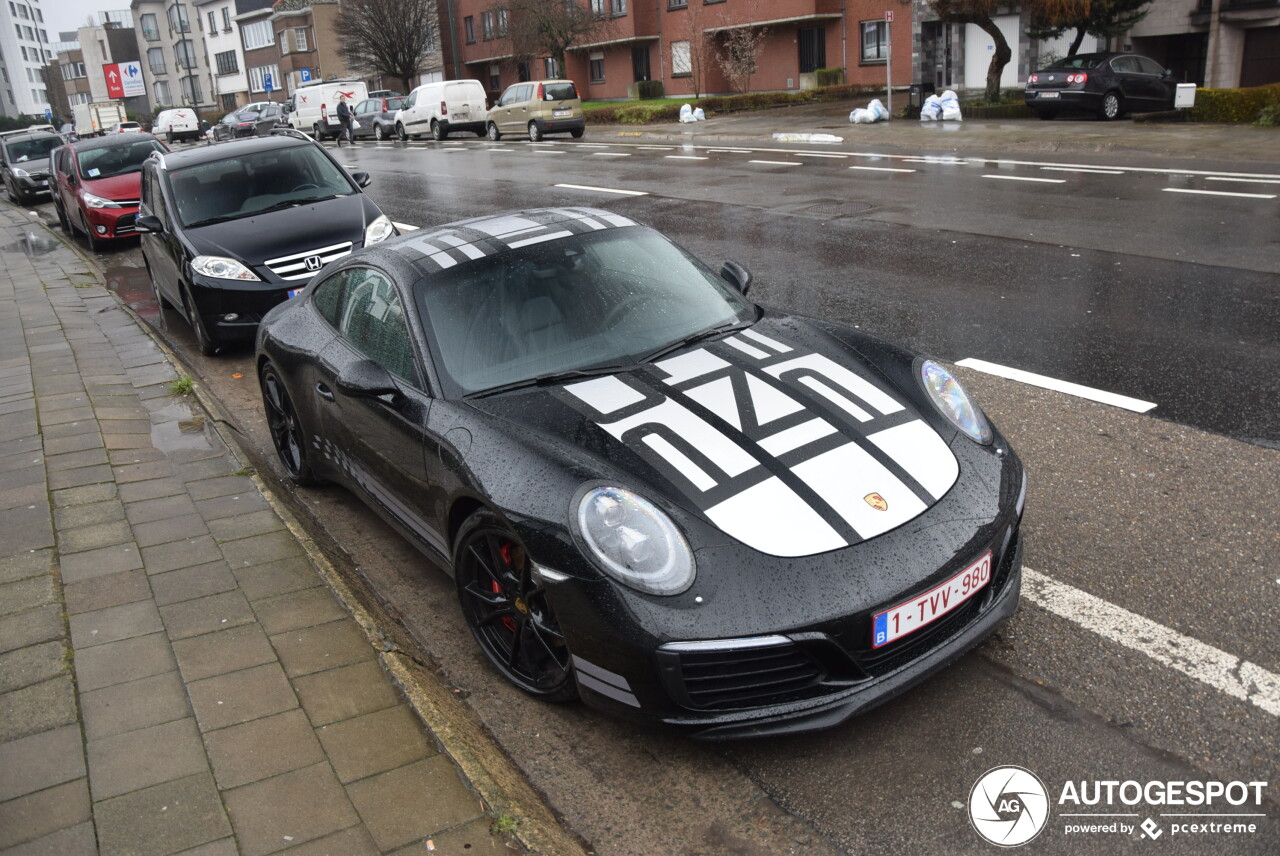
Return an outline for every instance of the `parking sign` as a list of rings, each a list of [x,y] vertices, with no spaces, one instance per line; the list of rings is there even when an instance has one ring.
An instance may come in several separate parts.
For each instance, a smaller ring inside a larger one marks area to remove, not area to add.
[[[308,83],[312,81],[311,70],[308,68],[304,68],[299,70],[300,78],[301,83]]]
[[[263,78],[264,90],[269,93],[273,90],[273,76],[269,73],[264,73]]]

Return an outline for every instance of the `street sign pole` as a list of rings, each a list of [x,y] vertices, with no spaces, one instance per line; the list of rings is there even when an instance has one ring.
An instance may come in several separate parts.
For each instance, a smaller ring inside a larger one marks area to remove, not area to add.
[[[891,10],[885,10],[886,34],[886,78],[887,100],[887,108],[890,120],[892,120],[893,113],[892,90],[892,76],[891,72],[892,56],[892,48],[891,27],[894,17],[894,12]]]

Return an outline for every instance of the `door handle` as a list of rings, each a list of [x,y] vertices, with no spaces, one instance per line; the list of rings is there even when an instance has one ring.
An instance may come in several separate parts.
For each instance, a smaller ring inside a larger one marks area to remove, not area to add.
[[[330,402],[334,402],[336,400],[334,394],[327,385],[322,382],[318,382],[315,387],[318,395],[323,399]]]

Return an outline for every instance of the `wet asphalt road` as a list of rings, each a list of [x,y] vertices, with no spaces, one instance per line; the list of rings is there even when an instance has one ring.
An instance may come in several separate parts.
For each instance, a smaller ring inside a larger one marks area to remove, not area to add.
[[[920,171],[877,174],[848,193],[848,163],[829,158],[511,143],[499,155],[477,140],[457,146],[361,147],[338,159],[375,175],[370,193],[396,221],[425,226],[508,206],[599,205],[654,223],[709,262],[735,257],[755,271],[757,300],[851,323],[952,360],[976,357],[1154,401],[1158,408],[1147,417],[971,372],[963,376],[1024,458],[1032,477],[1025,528],[1027,566],[1267,669],[1280,672],[1280,539],[1273,507],[1280,478],[1280,422],[1276,408],[1278,200],[1190,196],[1163,192],[1168,176],[1083,174],[1082,184],[1106,180],[1129,202],[1100,211],[1089,188],[981,178],[986,167],[862,160],[856,164]],[[607,854],[993,852],[975,836],[961,808],[977,776],[997,763],[1026,766],[1055,788],[1078,779],[1279,779],[1278,718],[1030,603],[992,640],[918,689],[839,729],[800,738],[714,747],[636,730],[577,707],[543,707],[510,690],[486,668],[464,628],[450,582],[343,490],[331,489],[291,493],[401,616],[442,672],[575,830]],[[265,468],[273,467],[247,351],[205,361],[193,355],[185,323],[155,305],[135,248],[101,257],[113,286],[172,342],[227,407]],[[1216,844],[1205,838],[1069,837],[1059,817],[1032,846],[1043,852],[1271,853],[1280,848],[1280,811],[1272,791],[1261,832]],[[1013,228],[1033,218],[1072,238],[1048,240]],[[555,188],[558,182],[653,193],[630,197]],[[1196,239],[1211,216],[1222,222],[1209,240]],[[804,166],[747,165],[753,159],[803,162]]]

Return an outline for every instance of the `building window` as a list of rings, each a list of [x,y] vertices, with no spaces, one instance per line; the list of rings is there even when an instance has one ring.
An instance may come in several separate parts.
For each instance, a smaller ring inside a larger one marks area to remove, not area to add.
[[[91,93],[68,93],[68,103],[73,107],[82,104],[87,104],[91,99]]]
[[[559,77],[555,60],[551,56],[543,59],[544,69],[544,79],[555,79]]]
[[[158,105],[169,106],[172,102],[170,89],[168,81],[156,81],[153,85],[153,95]],[[86,93],[86,101],[89,95]]]
[[[873,63],[886,61],[888,46],[888,27],[885,21],[863,21],[861,25],[861,63]]]
[[[208,28],[208,33],[212,35],[212,34],[216,33],[217,28],[216,25],[216,17],[215,12],[211,11],[207,12]]]
[[[229,7],[224,6],[221,11],[222,21],[222,27],[224,32],[229,32],[232,28],[229,11]]]
[[[237,106],[235,93],[227,93],[220,96],[222,109],[233,110]]]
[[[499,9],[497,12],[497,37],[505,37],[508,32],[508,11],[505,9]]]
[[[494,13],[491,11],[486,11],[481,14],[482,22],[482,37],[484,41],[493,40],[495,26]]]
[[[86,72],[84,62],[73,62],[61,64],[62,76],[64,80],[71,80],[79,78],[86,78]]]
[[[277,88],[280,79],[278,65],[274,65],[256,67],[248,69],[250,88],[250,92],[265,92],[264,75],[270,75],[273,82],[273,89]]]
[[[274,42],[274,33],[269,20],[264,20],[251,23],[242,27],[243,45],[245,50],[251,50],[271,46]]]
[[[668,9],[676,9],[683,8],[687,7],[687,0],[668,0]]]
[[[298,52],[308,52],[307,33],[306,28],[296,28],[293,30],[294,42],[294,50]]]
[[[606,0],[590,0],[590,9],[593,15],[601,17],[605,16]]]
[[[200,105],[202,99],[199,80],[197,76],[192,75],[181,78],[181,86],[184,103],[194,106]]]
[[[148,49],[147,56],[149,67],[153,75],[165,74],[167,70],[164,56],[163,49],[157,47]]]
[[[603,52],[596,51],[589,54],[589,69],[590,81],[593,83],[603,83],[605,80],[604,57]]]
[[[281,30],[278,34],[278,50],[283,55],[290,53],[290,45],[288,36],[289,32],[288,30]]]
[[[686,77],[691,76],[691,59],[689,42],[685,40],[671,42],[672,72],[672,77]]]
[[[155,41],[159,40],[160,36],[156,14],[143,14],[140,20],[142,32],[146,41]]]
[[[474,44],[476,40],[475,37],[474,20],[473,16],[466,16],[464,19],[465,41],[466,44]]]
[[[238,63],[235,50],[215,54],[216,73],[220,75],[238,73]]]
[[[22,39],[22,32],[21,25],[15,23],[15,29],[17,38]]]
[[[612,14],[616,16],[621,16],[626,14],[626,0],[612,0]]]
[[[489,89],[495,92],[501,89],[500,66],[496,63],[489,66]]]
[[[528,62],[523,61],[518,63],[517,68],[517,78],[519,82],[527,82],[531,80],[531,74],[530,67]]]
[[[168,8],[168,17],[171,31],[182,33],[190,32],[190,27],[185,4],[176,4]]]
[[[196,68],[197,62],[192,40],[181,40],[175,44],[175,62],[177,67],[190,70]]]
[[[30,26],[23,26],[26,36],[28,40],[33,42],[38,41],[34,33],[34,32]]]

